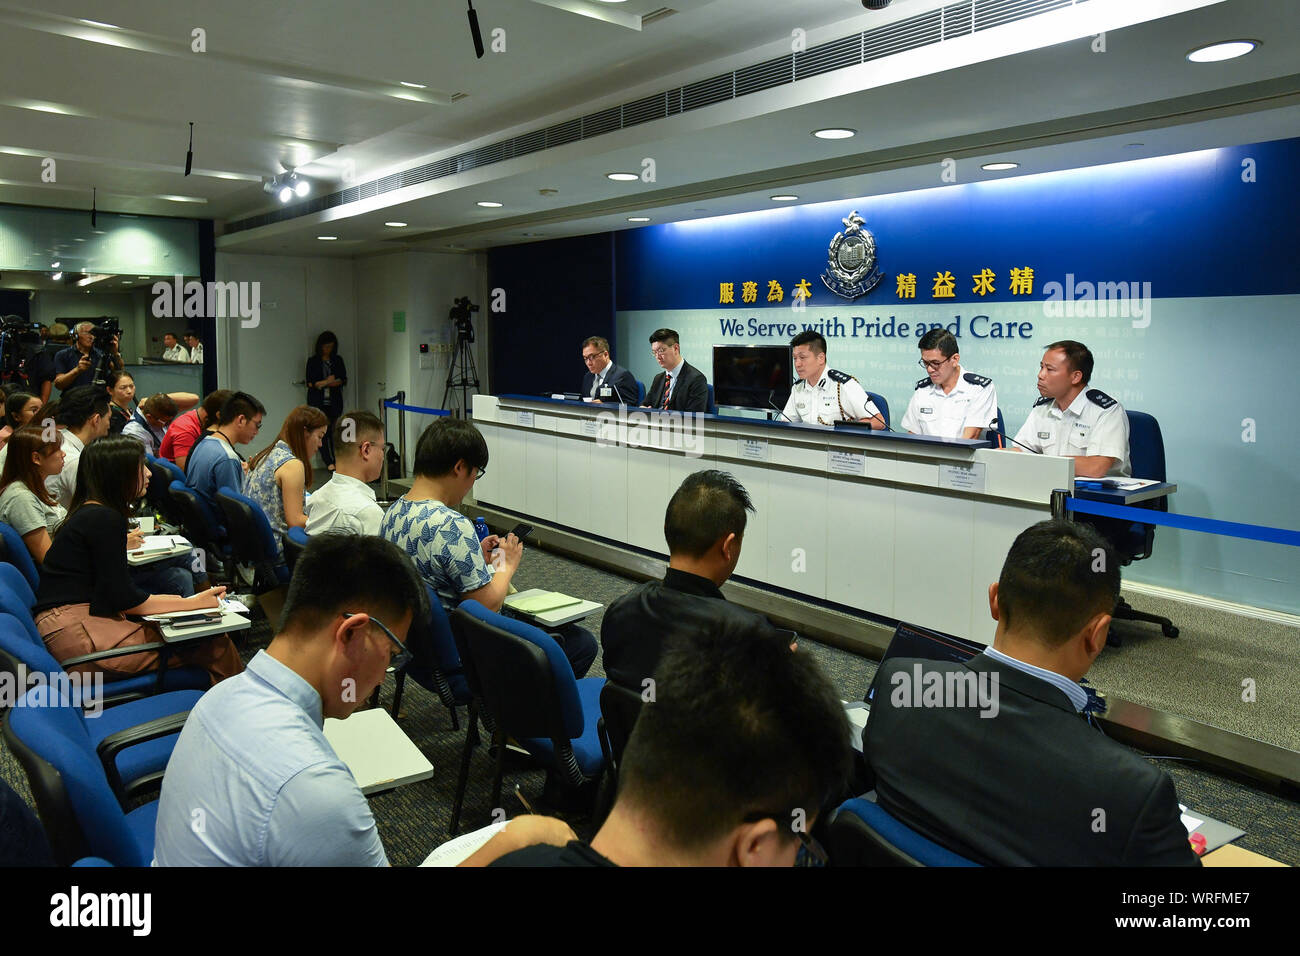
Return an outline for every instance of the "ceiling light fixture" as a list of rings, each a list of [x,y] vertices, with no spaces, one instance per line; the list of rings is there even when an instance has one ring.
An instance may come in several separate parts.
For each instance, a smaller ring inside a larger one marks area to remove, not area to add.
[[[779,194],[770,196],[770,200],[774,201],[783,202],[795,201],[799,198],[797,195],[791,194]]]
[[[468,0],[468,17],[472,39],[475,48],[476,58],[481,59],[484,55],[484,48],[482,36],[476,12],[473,7],[472,0]]]
[[[51,277],[52,280],[57,281],[61,280],[63,276],[63,272],[59,271],[52,274]]]
[[[310,181],[289,168],[286,172],[263,180],[263,187],[264,191],[277,197],[281,203],[287,204],[295,195],[299,198],[305,198],[310,194],[312,186]]]
[[[638,174],[622,172],[612,172],[605,175],[609,180],[621,182],[630,181],[635,181],[640,178]]]
[[[1241,39],[1210,44],[1190,51],[1186,54],[1186,59],[1192,62],[1201,63],[1218,62],[1243,56],[1251,52],[1259,45],[1259,41],[1246,39]]]
[[[628,217],[627,221],[631,222],[642,223],[651,221],[650,217],[638,216],[636,217]]]
[[[187,152],[184,172],[184,176],[191,175],[193,155],[193,131],[194,123],[190,122],[189,144]]]
[[[411,88],[416,89],[426,89],[428,85],[424,84],[414,83],[406,81],[400,81],[400,85]]]
[[[338,236],[326,235],[318,236],[316,238],[321,241],[334,241],[338,239]]]
[[[389,221],[384,223],[385,227],[398,228],[403,228],[409,224],[405,222],[393,221]]]
[[[825,128],[812,131],[812,135],[818,138],[830,140],[835,140],[851,138],[856,135],[856,130],[848,128]]]
[[[988,171],[1003,171],[1018,168],[1019,163],[1013,162],[992,162],[981,166],[982,169]]]
[[[475,204],[480,207],[487,208],[501,208],[503,204],[501,202],[493,201],[479,201]]]

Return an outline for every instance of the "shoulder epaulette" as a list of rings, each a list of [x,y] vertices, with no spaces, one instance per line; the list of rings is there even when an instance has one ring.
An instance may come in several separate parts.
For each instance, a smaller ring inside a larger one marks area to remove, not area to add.
[[[972,384],[982,387],[987,387],[992,384],[991,379],[977,374],[968,372],[963,375],[964,380]]]
[[[833,369],[828,369],[827,372],[828,376],[835,382],[842,384],[852,380],[853,377],[841,371]]]
[[[1116,400],[1105,393],[1097,389],[1091,389],[1086,392],[1087,399],[1102,408],[1107,409],[1117,404]]]
[[[1043,396],[1034,403],[1034,407],[1036,407],[1047,404],[1053,401],[1053,399],[1047,396]]]
[[[921,379],[916,383],[915,388],[919,390],[924,387],[931,384],[930,378],[928,376]]]

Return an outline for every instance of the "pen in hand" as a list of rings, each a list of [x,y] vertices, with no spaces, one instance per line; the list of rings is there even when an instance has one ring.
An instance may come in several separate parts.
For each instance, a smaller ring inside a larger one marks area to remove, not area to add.
[[[516,782],[514,789],[514,793],[525,809],[528,814],[534,814],[536,813],[522,793],[518,784]]]

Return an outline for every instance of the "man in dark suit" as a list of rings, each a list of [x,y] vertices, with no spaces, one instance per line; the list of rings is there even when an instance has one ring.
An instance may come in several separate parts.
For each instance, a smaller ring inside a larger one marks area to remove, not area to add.
[[[664,370],[654,378],[643,405],[657,409],[709,413],[708,388],[704,374],[682,360],[677,331],[666,328],[655,330],[649,339],[655,359]]]
[[[649,686],[642,682],[654,675],[663,643],[670,637],[699,635],[726,624],[791,643],[796,635],[774,627],[765,616],[727,602],[719,587],[734,571],[740,555],[747,511],[755,510],[746,491],[731,475],[714,469],[692,473],[672,496],[665,517],[665,535],[671,556],[664,580],[645,582],[613,602],[604,615],[601,628],[602,660],[607,678],[640,694]]]
[[[1104,645],[1120,586],[1119,565],[1105,541],[1086,525],[1051,520],[1026,529],[1014,541],[997,583],[989,587],[990,610],[998,624],[993,646],[964,664],[906,659],[887,660],[877,673],[871,715],[863,735],[863,752],[881,807],[910,827],[971,860],[989,864],[1061,866],[1199,865],[1182,822],[1174,784],[1165,772],[1088,724],[1089,696],[1079,683]]]
[[[582,396],[600,402],[636,405],[639,399],[636,381],[631,372],[614,364],[611,359],[609,343],[604,337],[594,336],[583,341],[582,357],[587,369],[582,385]]]

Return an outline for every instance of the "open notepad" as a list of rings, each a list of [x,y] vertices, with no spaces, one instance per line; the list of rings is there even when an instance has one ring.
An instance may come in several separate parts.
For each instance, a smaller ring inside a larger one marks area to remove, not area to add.
[[[511,609],[525,614],[534,615],[541,614],[582,603],[581,599],[558,592],[544,592],[523,597],[507,599],[506,603]]]
[[[179,547],[189,547],[189,541],[181,535],[146,535],[143,539],[142,547],[129,552],[130,556],[139,557],[166,553]]]

